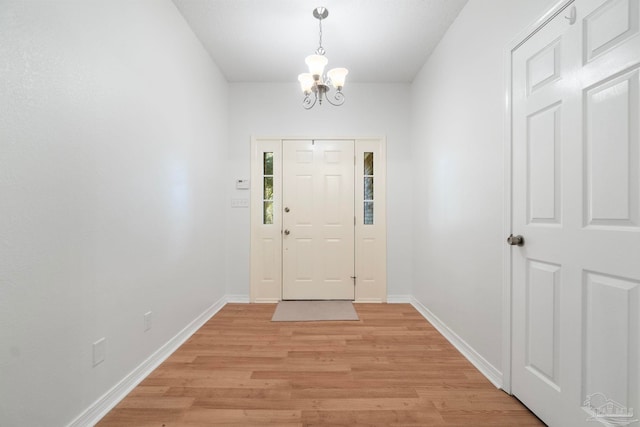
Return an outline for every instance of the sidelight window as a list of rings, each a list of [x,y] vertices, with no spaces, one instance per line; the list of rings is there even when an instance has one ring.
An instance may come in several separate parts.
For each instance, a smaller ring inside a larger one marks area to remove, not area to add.
[[[374,225],[374,152],[365,152],[364,155],[364,195],[364,225]]]
[[[273,152],[264,152],[263,155],[263,224],[273,224],[274,198],[274,184],[273,161]]]

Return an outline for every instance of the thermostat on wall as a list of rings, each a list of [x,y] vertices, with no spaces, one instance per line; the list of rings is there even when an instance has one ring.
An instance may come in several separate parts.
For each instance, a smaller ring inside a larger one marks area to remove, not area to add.
[[[247,179],[237,179],[236,182],[236,189],[249,189],[250,187],[250,181]]]

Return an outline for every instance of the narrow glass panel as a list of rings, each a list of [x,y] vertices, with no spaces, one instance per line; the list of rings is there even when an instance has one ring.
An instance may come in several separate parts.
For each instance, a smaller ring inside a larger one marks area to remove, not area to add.
[[[264,177],[264,184],[263,188],[264,188],[263,198],[265,201],[268,200],[273,200],[273,177]]]
[[[273,185],[274,180],[273,173],[273,152],[264,152],[263,155],[263,224],[273,224],[273,201],[274,197],[273,190],[274,190]]]
[[[263,224],[273,224],[273,201],[266,201],[264,202],[263,203],[264,207],[263,208]]]
[[[369,201],[365,201],[364,204],[364,224],[367,225],[372,225],[373,223],[374,209],[373,203],[375,202]]]
[[[263,175],[273,175],[273,152],[264,152],[263,155]]]
[[[374,163],[373,152],[365,152],[364,155],[364,175],[374,175]]]
[[[372,177],[365,177],[364,180],[364,200],[369,200],[369,201],[374,199],[374,181],[373,183],[374,178]]]

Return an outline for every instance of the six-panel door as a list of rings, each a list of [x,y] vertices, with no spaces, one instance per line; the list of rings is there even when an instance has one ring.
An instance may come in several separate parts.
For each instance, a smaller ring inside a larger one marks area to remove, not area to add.
[[[283,144],[283,258],[283,299],[354,299],[354,140],[285,140]]]
[[[640,193],[639,101],[640,97],[640,13],[638,0],[577,0],[513,52],[513,233],[525,236],[525,246],[513,248],[512,391],[550,426],[587,426],[610,415],[618,419],[640,408],[639,386],[640,382]],[[577,19],[572,23],[573,7]]]

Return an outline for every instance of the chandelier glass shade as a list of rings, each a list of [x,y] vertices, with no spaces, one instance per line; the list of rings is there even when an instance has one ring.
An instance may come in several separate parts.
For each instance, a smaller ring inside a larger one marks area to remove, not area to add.
[[[337,106],[342,105],[345,99],[342,91],[348,72],[347,68],[334,68],[329,70],[325,75],[324,70],[328,63],[322,43],[322,20],[328,16],[328,10],[322,6],[314,9],[313,14],[319,21],[319,46],[316,50],[315,54],[307,56],[305,62],[310,72],[300,74],[298,78],[301,88],[304,94],[303,104],[304,108],[309,109],[313,107],[317,103],[321,105],[323,100],[327,100],[330,104]],[[335,91],[330,95],[332,85]]]

